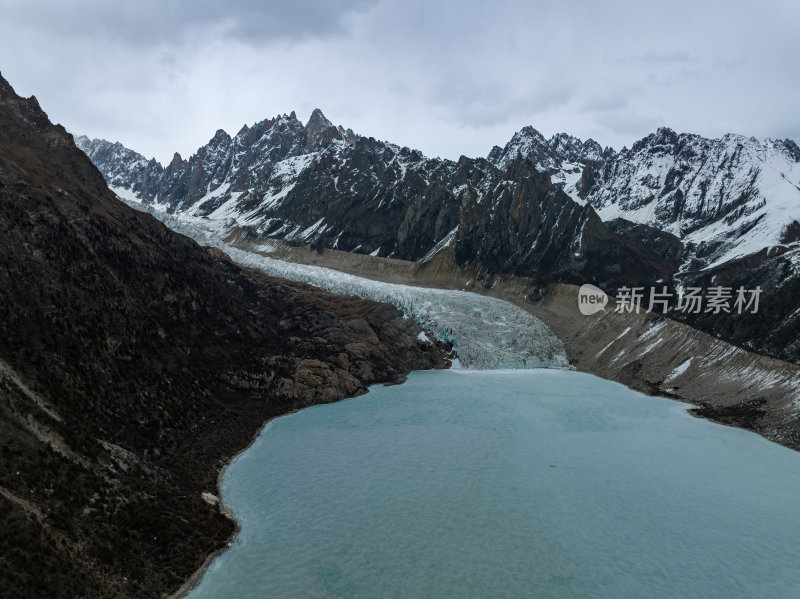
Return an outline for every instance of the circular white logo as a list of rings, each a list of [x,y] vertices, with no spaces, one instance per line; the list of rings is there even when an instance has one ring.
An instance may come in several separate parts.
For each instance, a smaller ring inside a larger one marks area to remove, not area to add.
[[[609,298],[602,290],[590,284],[585,284],[580,287],[578,297],[578,306],[581,313],[588,316],[604,310],[604,308],[608,302]]]

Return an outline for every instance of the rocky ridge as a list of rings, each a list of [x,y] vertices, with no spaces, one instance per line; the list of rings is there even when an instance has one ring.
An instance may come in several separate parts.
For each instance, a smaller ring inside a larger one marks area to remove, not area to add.
[[[622,286],[667,286],[671,293],[692,286],[762,289],[761,313],[756,318],[733,313],[689,315],[672,312],[672,316],[754,351],[799,361],[800,314],[788,299],[798,283],[800,238],[800,151],[792,141],[758,140],[732,135],[713,140],[663,129],[618,152],[562,133],[547,139],[530,126],[518,131],[503,148],[495,146],[486,159],[461,157],[458,161],[427,158],[421,152],[370,138],[347,134],[316,111],[305,127],[293,117],[280,117],[243,130],[250,141],[230,141],[221,132],[187,161],[176,160],[167,168],[154,199],[129,187],[113,187],[120,196],[211,231],[216,237],[265,242],[271,239],[385,257],[424,262],[449,247],[459,266],[474,265],[481,284],[490,285],[500,273],[530,278],[541,286],[534,300],[552,283],[592,283],[613,294]],[[114,169],[106,169],[109,181],[114,182]]]
[[[100,172],[77,147],[62,126],[52,125],[34,98],[20,98],[0,76],[0,331],[0,564],[0,595],[12,597],[160,597],[178,588],[214,550],[224,547],[235,527],[215,501],[217,477],[225,462],[246,446],[267,419],[305,406],[366,392],[368,384],[400,382],[409,370],[448,366],[446,345],[420,340],[421,330],[391,305],[329,294],[309,286],[275,279],[234,264],[223,254],[170,231],[153,217],[125,206],[110,192]]]

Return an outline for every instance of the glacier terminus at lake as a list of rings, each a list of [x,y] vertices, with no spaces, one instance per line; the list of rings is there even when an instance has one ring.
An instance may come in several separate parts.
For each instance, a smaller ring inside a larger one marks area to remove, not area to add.
[[[441,340],[452,342],[459,359],[458,364],[468,368],[490,369],[507,368],[570,368],[563,342],[537,317],[506,301],[465,291],[436,289],[376,281],[327,268],[300,264],[271,258],[255,252],[245,251],[224,242],[207,220],[196,218],[180,218],[149,207],[152,214],[176,230],[191,237],[200,243],[220,248],[227,253],[238,263],[258,269],[270,275],[310,284],[332,292],[391,303]],[[141,204],[133,203],[138,208],[144,208]]]

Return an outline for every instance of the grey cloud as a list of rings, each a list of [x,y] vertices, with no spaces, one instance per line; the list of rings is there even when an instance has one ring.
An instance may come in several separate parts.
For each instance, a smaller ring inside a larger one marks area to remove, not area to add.
[[[690,53],[684,50],[679,50],[668,52],[651,51],[631,56],[621,57],[616,60],[623,64],[636,64],[653,66],[682,65],[690,64],[696,62],[696,58]]]
[[[609,90],[601,92],[596,92],[587,97],[582,97],[578,107],[581,112],[594,114],[627,110],[630,107],[635,90],[626,86],[619,89]]]
[[[561,82],[553,81],[543,81],[531,89],[520,89],[516,86],[495,82],[450,82],[438,85],[430,97],[431,103],[440,108],[445,117],[461,125],[480,129],[494,126],[507,122],[510,117],[534,119],[536,115],[558,107],[567,105],[572,96],[569,88]]]
[[[79,132],[115,138],[144,153],[168,160],[174,150],[191,153],[220,127],[228,130],[294,109],[305,116],[317,105],[331,118],[359,132],[419,148],[428,154],[457,158],[461,154],[484,155],[492,145],[505,143],[514,131],[530,124],[547,135],[562,131],[620,149],[661,126],[713,136],[732,131],[749,135],[797,138],[800,80],[795,76],[796,32],[800,27],[800,5],[790,0],[751,2],[729,0],[659,2],[644,0],[529,2],[519,0],[427,2],[423,0],[302,0],[295,2],[143,0],[137,3],[84,0],[57,2],[0,0],[0,68],[23,93],[35,93],[52,117]]]
[[[29,0],[23,3],[10,0],[1,0],[0,7],[5,19],[21,21],[46,30],[78,36],[94,36],[133,46],[160,44],[169,46],[190,41],[202,41],[202,36],[222,37],[253,44],[259,44],[288,39],[323,38],[346,33],[345,20],[353,14],[364,11],[377,4],[379,0],[338,0],[334,2],[321,2],[317,0],[268,1],[252,0],[197,0],[190,2],[175,0],[139,0],[135,2],[109,2],[105,0],[76,0],[72,2],[46,2],[39,0]]]

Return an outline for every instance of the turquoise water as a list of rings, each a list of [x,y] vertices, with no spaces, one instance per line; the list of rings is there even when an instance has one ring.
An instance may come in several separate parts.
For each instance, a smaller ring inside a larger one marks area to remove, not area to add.
[[[800,596],[800,455],[747,432],[692,418],[680,403],[643,396],[618,384],[571,371],[534,370],[530,371],[448,371],[412,373],[406,385],[374,388],[367,395],[335,404],[313,407],[271,422],[252,447],[234,460],[223,476],[223,495],[242,527],[231,548],[213,563],[191,598],[442,597],[775,598]]]

